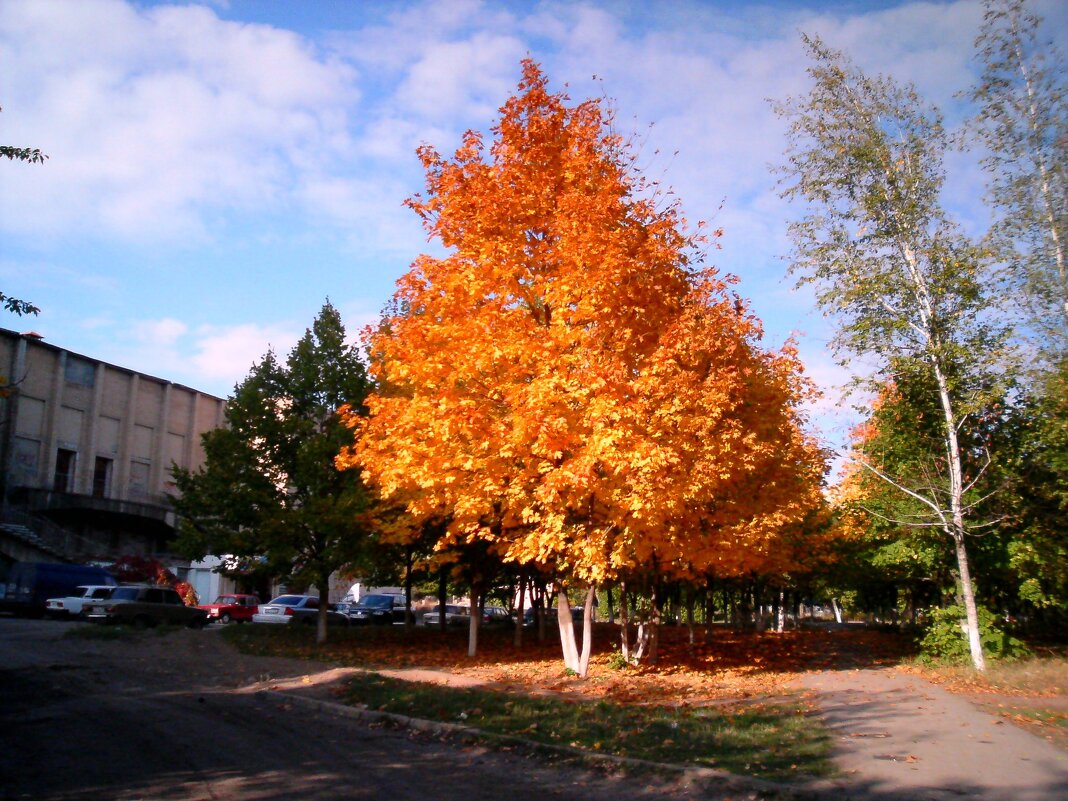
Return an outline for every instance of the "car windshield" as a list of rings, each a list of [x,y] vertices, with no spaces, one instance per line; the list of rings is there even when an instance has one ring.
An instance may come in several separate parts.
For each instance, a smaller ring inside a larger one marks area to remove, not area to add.
[[[300,606],[304,600],[306,596],[294,595],[284,595],[271,600],[270,605],[294,606]]]
[[[361,605],[371,608],[380,609],[391,609],[393,604],[393,600],[392,596],[382,595],[368,595],[361,601]]]
[[[220,605],[233,605],[238,603],[238,599],[234,596],[220,596],[215,600],[215,604]]]

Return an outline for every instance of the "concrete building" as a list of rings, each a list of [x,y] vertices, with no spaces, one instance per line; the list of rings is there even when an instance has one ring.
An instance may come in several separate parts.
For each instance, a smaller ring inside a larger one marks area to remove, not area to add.
[[[171,464],[194,469],[203,463],[201,434],[223,424],[225,400],[172,382],[113,365],[51,345],[35,335],[0,329],[0,454],[0,579],[14,560],[102,561],[125,556],[150,556],[177,567],[190,563],[171,558],[166,546],[174,533],[175,519],[168,497],[174,490]]]

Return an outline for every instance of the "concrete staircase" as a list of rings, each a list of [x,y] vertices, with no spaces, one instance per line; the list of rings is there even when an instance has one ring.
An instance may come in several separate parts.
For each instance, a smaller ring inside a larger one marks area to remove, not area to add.
[[[25,525],[11,522],[2,522],[0,526],[0,538],[10,539],[62,561],[67,561],[66,555],[45,541],[32,529]]]

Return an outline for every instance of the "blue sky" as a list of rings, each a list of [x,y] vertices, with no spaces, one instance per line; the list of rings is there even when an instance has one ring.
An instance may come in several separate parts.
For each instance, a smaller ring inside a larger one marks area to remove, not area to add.
[[[403,200],[424,187],[415,149],[425,141],[450,154],[466,128],[486,129],[519,79],[519,60],[530,55],[575,99],[605,95],[615,102],[621,127],[643,139],[641,164],[676,190],[690,219],[709,218],[725,232],[711,262],[741,279],[740,288],[764,323],[769,348],[795,334],[809,373],[828,393],[812,414],[827,439],[840,443],[850,415],[836,411],[837,389],[849,377],[827,354],[828,324],[786,276],[786,223],[797,212],[779,199],[768,166],[781,157],[784,130],[765,100],[805,91],[806,82],[798,32],[816,33],[849,52],[862,67],[912,81],[957,124],[964,111],[954,94],[974,81],[972,46],[983,12],[978,0],[951,2],[536,2],[304,2],[243,0],[172,3],[113,0],[0,0],[0,143],[41,148],[50,158],[44,166],[0,163],[0,290],[41,306],[37,319],[0,314],[0,327],[40,332],[48,342],[225,397],[270,346],[284,356],[329,296],[353,334],[376,318],[415,255],[433,248]],[[975,155],[952,155],[945,201],[966,227],[978,232],[987,224]],[[1063,52],[1068,34],[1068,2],[1035,0]]]

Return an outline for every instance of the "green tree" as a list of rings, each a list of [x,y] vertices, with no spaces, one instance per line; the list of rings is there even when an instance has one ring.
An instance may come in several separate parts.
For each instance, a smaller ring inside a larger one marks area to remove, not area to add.
[[[1004,365],[1006,332],[996,327],[984,295],[985,263],[983,255],[946,217],[938,199],[943,181],[942,162],[947,140],[937,109],[925,107],[912,86],[900,86],[887,77],[868,77],[845,57],[814,38],[803,37],[813,63],[809,70],[814,83],[809,95],[775,104],[777,112],[789,121],[787,161],[780,169],[784,197],[808,201],[808,213],[790,225],[794,246],[792,269],[802,284],[813,284],[820,307],[837,319],[836,354],[844,365],[857,353],[875,360],[873,384],[877,388],[898,375],[914,376],[929,388],[939,413],[938,434],[941,447],[929,475],[942,477],[939,484],[918,488],[885,472],[880,474],[924,509],[923,525],[936,524],[953,543],[965,607],[972,659],[977,669],[985,669],[966,539],[972,521],[964,494],[975,476],[966,474],[960,433],[976,423],[976,416],[999,391],[996,371]]]
[[[42,163],[49,157],[37,149],[0,145],[0,157],[6,157],[10,160],[25,161],[31,163]],[[0,306],[9,311],[19,316],[30,315],[37,315],[40,311],[38,307],[29,302],[13,297],[0,292]]]
[[[1064,614],[1068,609],[1068,531],[1063,524],[1068,511],[1068,358],[1062,358],[1036,384],[1010,416],[1001,434],[1007,454],[1003,468],[1004,479],[1010,489],[1000,510],[1005,517],[1007,559],[1019,599],[1043,611]]]
[[[359,521],[368,499],[358,474],[335,470],[334,461],[341,446],[352,437],[340,422],[338,411],[344,407],[359,412],[370,385],[358,351],[345,341],[345,331],[339,313],[328,301],[283,365],[270,350],[235,389],[225,408],[226,426],[204,434],[205,464],[196,472],[174,467],[178,496],[173,500],[180,519],[179,550],[194,559],[210,554],[266,558],[274,575],[301,584],[315,583],[320,593],[318,641],[325,641],[328,579],[335,570],[359,561],[367,536]]]
[[[1068,235],[1068,107],[1065,83],[1068,66],[1053,44],[1040,38],[1041,19],[1026,11],[1024,0],[986,0],[986,15],[976,46],[984,69],[979,83],[969,91],[971,99],[979,105],[974,125],[968,126],[987,153],[982,162],[989,176],[989,200],[999,216],[992,232],[1010,266],[1010,277],[1040,333],[1059,336],[1062,346],[1068,333],[1068,268],[1065,255]]]

